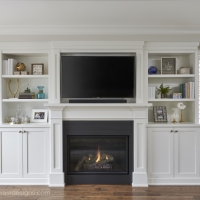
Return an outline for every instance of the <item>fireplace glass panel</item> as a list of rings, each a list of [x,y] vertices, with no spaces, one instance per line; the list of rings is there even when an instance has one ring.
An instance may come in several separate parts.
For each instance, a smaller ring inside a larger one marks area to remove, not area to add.
[[[106,174],[104,173],[128,174],[128,142],[129,136],[104,136],[68,136],[68,174],[76,174],[89,173],[94,174],[99,173]]]

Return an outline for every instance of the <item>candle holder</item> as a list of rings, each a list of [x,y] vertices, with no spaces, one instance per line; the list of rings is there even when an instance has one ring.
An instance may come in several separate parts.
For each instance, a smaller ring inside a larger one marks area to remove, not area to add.
[[[180,112],[181,117],[180,115],[180,121],[178,122],[183,123],[184,123],[182,112],[182,110],[186,108],[186,104],[185,106],[182,102],[179,102],[177,105],[178,109],[179,107],[181,114]]]

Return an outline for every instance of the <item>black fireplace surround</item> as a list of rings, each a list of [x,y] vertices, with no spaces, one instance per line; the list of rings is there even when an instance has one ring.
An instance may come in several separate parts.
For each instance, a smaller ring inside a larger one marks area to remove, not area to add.
[[[133,121],[63,121],[63,167],[65,175],[65,183],[68,184],[132,184],[133,160],[133,137]]]

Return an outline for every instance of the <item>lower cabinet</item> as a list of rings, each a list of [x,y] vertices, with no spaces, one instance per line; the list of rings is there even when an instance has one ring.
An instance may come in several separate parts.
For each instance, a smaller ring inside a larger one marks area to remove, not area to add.
[[[149,184],[200,184],[200,128],[183,128],[173,127],[171,128],[148,128],[148,172]]]
[[[49,173],[49,137],[48,128],[1,128],[0,131],[0,178],[44,178],[48,177]]]

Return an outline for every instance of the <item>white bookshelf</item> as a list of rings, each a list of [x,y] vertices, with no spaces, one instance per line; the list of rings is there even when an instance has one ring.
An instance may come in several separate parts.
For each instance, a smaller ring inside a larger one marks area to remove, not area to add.
[[[159,71],[157,75],[147,74],[148,79],[147,88],[147,96],[148,102],[153,104],[153,106],[161,106],[166,106],[167,111],[168,121],[171,122],[171,115],[174,113],[180,114],[180,110],[176,107],[178,102],[183,102],[186,106],[183,117],[185,122],[192,123],[197,123],[198,119],[198,58],[198,43],[192,43],[188,42],[183,44],[178,42],[172,43],[164,42],[160,43],[152,42],[147,42],[145,56],[146,54],[146,67],[147,73],[150,66],[156,66]],[[195,89],[195,98],[189,98],[173,99],[172,96],[173,93],[181,93],[180,89],[180,85],[188,82],[194,82]],[[164,99],[160,98],[155,94],[155,98],[149,99],[148,96],[148,87],[153,87],[158,88],[163,83],[164,86],[168,85],[171,89],[169,95],[168,93],[168,98]],[[176,57],[176,70],[174,74],[162,74],[161,63],[161,57],[166,57],[170,58],[172,57]],[[179,71],[181,67],[190,67],[190,74],[180,74]],[[149,108],[148,120],[150,123],[154,121],[153,114],[153,107]]]
[[[44,109],[44,103],[49,103],[49,65],[50,55],[49,50],[41,50],[40,45],[32,47],[28,45],[24,48],[23,44],[19,45],[17,50],[13,43],[13,45],[9,45],[2,51],[0,56],[1,58],[0,68],[2,69],[2,65],[2,61],[7,59],[12,58],[20,62],[24,63],[26,67],[26,71],[28,71],[30,75],[2,75],[2,70],[1,71],[1,93],[0,95],[2,99],[0,105],[2,112],[1,111],[0,122],[1,124],[5,123],[7,117],[15,116],[16,114],[17,104],[21,104],[22,112],[30,117],[31,117],[31,113],[32,109]],[[24,92],[28,85],[29,89],[31,89],[31,92],[34,92],[36,96],[39,90],[38,90],[37,86],[44,86],[45,99],[18,99],[19,95],[19,92]],[[36,63],[44,63],[44,75],[31,75],[31,66]],[[19,89],[16,95],[16,99],[13,99],[8,87],[8,83],[11,79],[10,87],[13,92],[17,89],[17,80],[19,80]],[[14,71],[17,71],[15,67]]]

